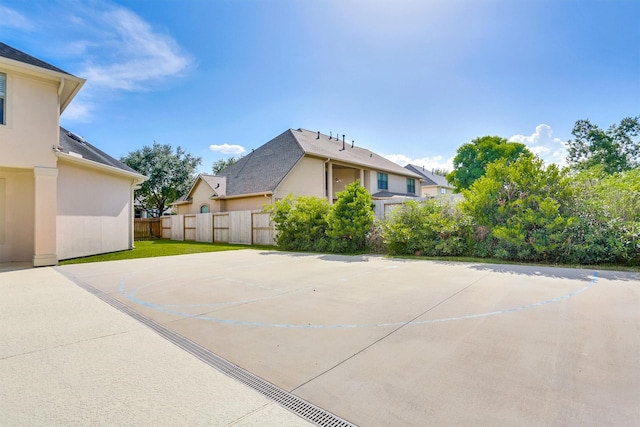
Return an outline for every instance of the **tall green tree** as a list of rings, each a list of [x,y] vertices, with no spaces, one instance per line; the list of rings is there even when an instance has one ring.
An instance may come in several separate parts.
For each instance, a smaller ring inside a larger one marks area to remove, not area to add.
[[[241,157],[237,159],[233,156],[225,160],[226,159],[220,159],[214,162],[212,166],[212,171],[214,175],[216,175],[229,166],[237,162]]]
[[[640,116],[623,118],[619,124],[610,126],[606,131],[591,123],[588,119],[577,121],[572,131],[575,139],[567,141],[567,149],[568,153],[567,160],[571,167],[578,170],[585,170],[597,165],[602,165],[605,172],[609,174],[633,169],[640,166],[640,120]]]
[[[374,206],[372,202],[371,196],[365,188],[361,186],[358,179],[346,186],[344,191],[338,193],[336,203],[332,205],[330,210],[326,217],[328,226],[327,235],[333,239],[333,248],[334,252],[351,253],[360,251],[366,248],[366,239],[367,235],[370,231],[375,219]]]
[[[496,136],[484,136],[473,140],[469,143],[464,144],[458,148],[457,153],[453,161],[454,170],[446,175],[446,180],[454,186],[456,192],[460,192],[471,187],[476,180],[485,175],[486,171],[488,165],[498,160],[505,159],[508,163],[514,161],[522,156],[532,157],[532,153],[528,150],[524,144],[514,142],[510,142],[503,138]]]
[[[167,209],[170,204],[188,191],[195,176],[197,167],[201,162],[201,158],[192,155],[179,146],[174,153],[170,144],[160,144],[154,142],[153,146],[145,146],[141,149],[132,152],[119,160],[138,172],[150,178],[142,184],[140,189],[135,191],[135,199],[139,206],[147,211],[153,216],[159,216]]]

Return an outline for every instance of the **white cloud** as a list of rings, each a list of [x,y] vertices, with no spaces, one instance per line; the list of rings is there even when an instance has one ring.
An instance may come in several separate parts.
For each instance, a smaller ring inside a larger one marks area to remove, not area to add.
[[[566,143],[560,139],[553,136],[552,128],[546,124],[539,124],[536,128],[534,133],[528,136],[522,135],[515,135],[508,139],[509,141],[522,143],[526,145],[529,150],[541,158],[547,163],[554,163],[560,166],[566,166],[566,158],[567,152],[566,147]]]
[[[30,20],[18,12],[12,9],[5,6],[0,5],[0,16],[2,17],[0,20],[0,27],[13,28],[23,30],[31,30],[33,26]]]
[[[443,169],[449,171],[453,170],[453,157],[446,160],[440,155],[429,158],[429,157],[414,159],[402,154],[391,154],[384,157],[404,167],[408,164],[412,164],[416,166],[422,167],[426,170],[430,171],[434,169]]]
[[[76,15],[74,19],[81,25],[100,25],[105,37],[103,41],[97,40],[77,44],[87,50],[91,57],[84,65],[84,69],[78,73],[94,86],[131,91],[146,89],[146,84],[157,83],[173,76],[183,73],[192,62],[190,57],[182,53],[180,48],[172,37],[157,32],[146,22],[133,12],[121,7],[104,11],[95,16],[88,12],[83,16]]]
[[[78,99],[74,99],[74,102],[68,105],[64,112],[62,116],[65,120],[78,121],[84,122],[89,121],[91,115],[91,111],[92,107],[91,104],[80,101]]]
[[[225,143],[226,144],[218,145],[210,145],[209,149],[215,152],[220,152],[226,154],[230,154],[239,155],[245,152],[245,148],[239,145],[232,145]]]

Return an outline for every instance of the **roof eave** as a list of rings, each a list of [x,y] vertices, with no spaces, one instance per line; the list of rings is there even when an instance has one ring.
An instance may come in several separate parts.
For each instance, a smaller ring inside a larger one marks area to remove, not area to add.
[[[64,81],[64,86],[60,95],[60,113],[63,112],[80,90],[87,80],[67,73],[51,70],[30,64],[4,57],[0,57],[0,64],[4,65],[9,70],[21,72],[25,74],[49,78],[60,83]]]
[[[244,197],[271,196],[273,195],[273,191],[269,190],[265,191],[252,193],[248,193],[236,195],[230,195],[213,198],[216,200],[224,200],[242,198]]]
[[[59,151],[54,154],[61,160],[106,172],[117,175],[125,176],[134,180],[134,185],[140,184],[148,180],[149,178],[141,174],[124,170],[119,168],[107,165],[84,158],[73,155],[60,151]]]

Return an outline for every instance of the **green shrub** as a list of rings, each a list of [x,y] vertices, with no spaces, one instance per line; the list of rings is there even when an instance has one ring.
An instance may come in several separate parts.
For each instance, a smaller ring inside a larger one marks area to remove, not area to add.
[[[330,245],[330,251],[340,253],[353,253],[362,251],[366,248],[367,236],[370,231],[375,219],[374,207],[369,192],[364,188],[360,186],[359,179],[345,186],[345,190],[337,194],[337,201],[331,207],[326,217],[328,228],[326,233],[331,238]]]
[[[387,221],[383,222],[383,235],[390,254],[412,254],[419,253],[426,256],[455,256],[468,255],[471,242],[471,235],[472,231],[470,219],[459,211],[456,206],[449,203],[432,199],[422,202],[410,200],[391,212]]]
[[[266,207],[267,211],[271,213],[271,218],[274,223],[276,231],[276,242],[279,248],[289,250],[318,251],[325,251],[329,246],[329,240],[326,234],[328,226],[326,219],[330,206],[327,200],[320,198],[308,196],[298,196],[288,195],[288,196]]]

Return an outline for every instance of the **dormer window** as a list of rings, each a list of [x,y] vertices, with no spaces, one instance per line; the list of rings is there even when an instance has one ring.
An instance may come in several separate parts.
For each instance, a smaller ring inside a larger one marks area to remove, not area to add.
[[[6,106],[5,108],[6,102],[6,74],[0,72],[0,125],[6,124],[6,118],[5,120],[6,112]]]

